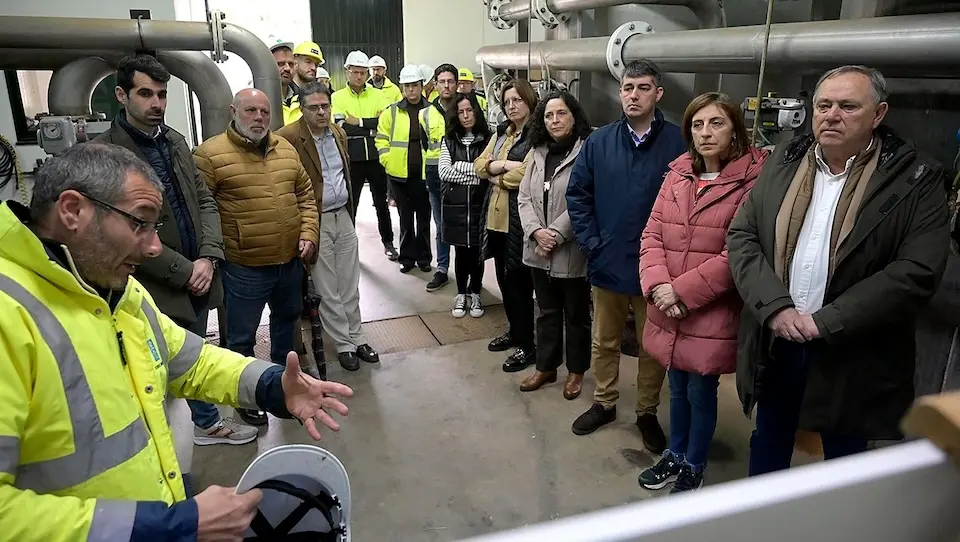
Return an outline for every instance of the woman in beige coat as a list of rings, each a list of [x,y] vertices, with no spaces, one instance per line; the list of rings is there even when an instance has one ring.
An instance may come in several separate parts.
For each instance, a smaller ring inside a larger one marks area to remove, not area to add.
[[[557,380],[557,370],[563,363],[564,343],[566,348],[568,374],[563,390],[564,398],[574,400],[581,392],[583,375],[589,367],[591,350],[590,285],[586,278],[586,259],[575,239],[566,204],[566,190],[572,168],[584,140],[592,131],[581,106],[570,93],[554,92],[541,101],[531,119],[529,139],[532,150],[526,159],[527,165],[518,196],[520,218],[524,234],[523,263],[532,269],[534,286],[540,310],[536,323],[537,350],[536,371],[521,382],[520,391],[532,391]]]

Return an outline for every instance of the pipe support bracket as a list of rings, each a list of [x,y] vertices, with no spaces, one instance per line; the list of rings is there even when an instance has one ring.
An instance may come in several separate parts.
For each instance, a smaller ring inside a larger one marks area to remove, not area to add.
[[[210,28],[213,47],[211,51],[211,58],[217,63],[225,62],[228,58],[225,52],[225,47],[226,41],[224,37],[224,30],[226,26],[224,22],[226,14],[219,10],[208,11],[208,21]]]
[[[606,49],[606,59],[608,68],[613,77],[619,80],[624,72],[626,62],[623,54],[624,46],[629,39],[637,35],[654,33],[653,27],[649,23],[642,21],[635,21],[625,23],[616,29],[610,37]]]
[[[495,28],[502,30],[508,30],[512,28],[516,25],[516,21],[503,19],[500,14],[500,7],[510,4],[510,0],[489,0],[488,9],[488,18]]]
[[[571,16],[567,13],[554,13],[550,8],[547,0],[533,0],[534,15],[540,22],[545,29],[554,29],[561,23],[567,22]]]

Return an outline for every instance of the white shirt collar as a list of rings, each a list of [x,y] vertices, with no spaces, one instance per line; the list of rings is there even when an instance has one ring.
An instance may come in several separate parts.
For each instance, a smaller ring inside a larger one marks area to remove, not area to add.
[[[828,165],[823,158],[821,146],[818,142],[815,149],[815,154],[818,166],[818,167],[823,173],[832,177],[837,177],[843,175],[848,175],[858,155],[852,156],[846,160],[844,171],[838,174],[833,174]],[[868,146],[862,153],[866,153],[871,151],[875,138],[872,138]]]

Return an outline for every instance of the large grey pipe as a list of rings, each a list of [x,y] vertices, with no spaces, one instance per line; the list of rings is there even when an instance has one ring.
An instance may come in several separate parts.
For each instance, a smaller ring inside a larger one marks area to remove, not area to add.
[[[99,57],[86,57],[74,60],[55,71],[50,80],[47,94],[50,113],[54,115],[82,116],[91,115],[91,101],[93,93],[97,86],[102,80],[115,71],[114,65]]]
[[[798,75],[815,73],[844,64],[865,64],[880,69],[887,75],[926,78],[948,78],[960,75],[960,13],[939,13],[935,14],[862,19],[776,24],[771,27],[768,62],[768,71]],[[759,66],[764,36],[764,25],[658,33],[634,36],[625,43],[623,53],[625,60],[648,58],[656,61],[665,72],[699,73],[755,74]],[[541,52],[549,69],[607,71],[605,54],[608,38],[588,38],[573,40],[532,43],[533,52]],[[476,56],[478,62],[499,69],[515,69],[527,66],[528,58],[528,43],[481,47]],[[539,54],[533,54],[533,68],[542,68]]]
[[[591,9],[605,8],[626,5],[671,5],[688,7],[697,16],[700,28],[720,28],[726,26],[725,12],[718,0],[547,0],[546,4],[549,9],[555,13],[566,13]],[[528,19],[530,15],[530,0],[514,0],[500,8],[499,14],[502,19],[516,21]]]
[[[129,53],[92,50],[69,51],[65,50],[0,49],[0,69],[46,69],[55,71],[48,93],[48,102],[52,113],[84,115],[90,112],[90,103],[88,96],[83,107],[79,105],[77,97],[91,95],[103,77],[87,74],[77,70],[63,72],[69,65],[86,66],[91,70],[97,69],[96,64],[107,66],[107,75],[113,71],[120,59]],[[158,58],[174,76],[182,80],[198,96],[203,139],[209,138],[225,131],[230,121],[231,90],[225,77],[217,65],[204,53],[197,51],[157,51]],[[100,62],[84,62],[93,57]],[[80,111],[84,113],[67,113],[66,111]]]
[[[200,106],[201,133],[203,141],[224,132],[231,121],[230,108],[233,96],[227,80],[215,62],[205,53],[198,51],[158,51],[157,58],[175,76],[185,82],[192,91],[196,93]]]
[[[208,23],[170,21],[39,17],[20,17],[0,16],[0,48],[74,49],[143,50],[182,50],[205,51],[214,49]],[[253,86],[266,94],[271,105],[272,116],[271,128],[276,129],[283,126],[281,87],[278,69],[274,58],[265,44],[247,29],[227,23],[224,28],[225,50],[236,54],[246,61],[253,74]]]

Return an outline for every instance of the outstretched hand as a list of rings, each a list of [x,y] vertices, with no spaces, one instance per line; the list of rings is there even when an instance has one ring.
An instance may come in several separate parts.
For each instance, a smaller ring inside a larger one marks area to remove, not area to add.
[[[335,412],[342,416],[348,415],[348,408],[337,398],[329,396],[350,397],[354,394],[349,386],[330,381],[318,380],[302,372],[297,352],[290,351],[286,359],[286,366],[281,378],[281,382],[287,409],[290,413],[302,422],[308,433],[315,440],[321,440],[321,434],[317,426],[317,421],[333,431],[339,431],[340,424],[330,416],[329,411]]]

